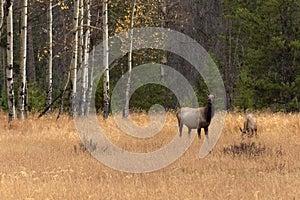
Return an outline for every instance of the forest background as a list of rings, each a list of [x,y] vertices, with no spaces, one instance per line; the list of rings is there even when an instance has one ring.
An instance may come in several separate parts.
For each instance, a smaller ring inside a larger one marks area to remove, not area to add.
[[[132,11],[134,6],[133,28],[150,27],[164,27],[179,31],[193,38],[207,50],[216,62],[224,81],[226,92],[226,104],[228,110],[265,109],[273,111],[296,112],[300,110],[299,102],[300,94],[300,2],[296,0],[258,0],[254,1],[204,0],[175,1],[167,0],[132,0],[128,1],[110,0],[108,4],[108,34],[110,38],[116,34],[130,29]],[[26,109],[30,112],[41,112],[47,104],[49,49],[49,16],[47,16],[50,1],[36,0],[30,0],[28,4],[26,79]],[[62,102],[64,110],[68,111],[71,106],[72,81],[67,82],[74,46],[74,20],[74,1],[52,0],[52,6],[53,22],[52,26],[53,40],[52,44],[53,54],[50,58],[53,63],[52,99],[61,96],[63,90],[67,89],[62,97],[65,101],[55,101],[51,107],[55,109],[60,107]],[[179,56],[166,52],[149,49],[132,51],[133,67],[149,62],[162,63],[172,67],[185,76],[193,86],[201,103],[206,101],[207,88],[201,76],[195,72],[192,66]],[[148,110],[153,103],[163,105],[167,108],[174,109],[178,106],[176,98],[168,89],[159,85],[149,84],[137,89],[130,100],[130,109],[137,110]],[[13,71],[15,98],[18,102],[17,92],[22,81],[20,64],[21,60],[20,51],[22,12],[22,1],[14,1],[13,8]],[[89,51],[103,41],[103,2],[96,0],[91,0],[88,8],[91,16],[83,15],[82,21],[83,33],[90,29],[90,44]],[[1,31],[0,56],[0,110],[8,111],[7,77],[7,42],[6,9],[11,1],[2,1],[4,10]],[[115,84],[128,69],[128,57],[123,57],[113,63],[110,72],[110,89],[113,90]],[[99,81],[96,97],[96,108],[100,113],[103,109],[103,83]],[[88,17],[90,21],[90,25],[85,24]]]

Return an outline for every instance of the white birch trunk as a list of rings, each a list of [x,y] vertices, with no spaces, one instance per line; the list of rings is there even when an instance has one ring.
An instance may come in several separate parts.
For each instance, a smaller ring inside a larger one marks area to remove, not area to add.
[[[76,71],[81,72],[77,74],[80,75],[81,81],[80,80],[81,84],[80,83],[81,88],[79,88],[81,93],[79,95],[82,97],[78,99],[79,103],[79,108],[78,113],[81,117],[84,113],[84,108],[83,110],[84,105],[84,101],[82,98],[84,90],[83,91],[83,87],[84,79],[83,81],[84,68],[83,64],[84,50],[85,46],[84,45],[84,6],[84,0],[79,0],[79,10],[78,29],[79,29],[78,36],[78,70]]]
[[[21,81],[18,93],[18,116],[20,120],[24,120],[25,100],[26,96],[25,92],[26,88],[26,69],[27,41],[27,0],[23,0],[22,10],[21,21],[21,36],[20,40],[21,44],[20,47],[20,65]]]
[[[86,103],[87,99],[88,81],[89,62],[90,41],[90,17],[91,19],[90,10],[90,0],[86,0],[86,31],[84,35],[84,57],[83,61],[82,80],[82,103],[81,107],[82,112],[84,115],[88,114],[87,111],[87,105]]]
[[[104,117],[105,119],[108,118],[109,114],[110,106],[110,96],[109,77],[109,67],[108,63],[109,59],[109,55],[108,36],[108,0],[104,0],[103,3],[103,46],[104,56],[103,60],[103,64],[105,68],[104,76],[103,89],[104,110]]]
[[[0,36],[2,36],[2,28],[4,21],[4,0],[0,0]]]
[[[94,60],[95,62],[94,58],[95,54],[95,49],[92,50],[92,55],[90,56],[92,56],[91,60],[92,58],[90,65],[89,64],[88,77],[88,83],[87,98],[86,113],[89,114],[90,110],[92,96],[93,82],[94,81],[93,78]]]
[[[46,94],[46,107],[50,106],[52,102],[52,88],[53,90],[52,81],[53,77],[52,76],[53,66],[52,62],[53,58],[53,35],[52,31],[53,23],[52,2],[53,1],[49,1],[48,16],[48,36],[49,42],[48,40],[49,45],[48,54],[48,71],[47,69],[48,75],[48,86]]]
[[[78,55],[78,26],[79,8],[79,0],[74,0],[74,12],[73,27],[74,35],[73,54],[71,64],[71,77],[72,85],[71,104],[71,109],[70,114],[71,116],[75,116],[76,114],[76,102],[77,84],[77,73]]]
[[[83,61],[84,43],[84,39],[83,35],[84,31],[84,0],[79,0],[79,13],[78,26],[79,30],[78,37],[78,68],[81,68],[82,66]]]
[[[131,16],[130,33],[130,44],[128,56],[128,78],[126,86],[125,97],[125,101],[123,113],[123,117],[126,118],[128,117],[129,113],[129,103],[130,99],[129,99],[131,80],[132,62],[132,58],[133,40],[133,29],[134,17],[136,2],[136,0],[134,0],[132,10]]]
[[[7,19],[7,59],[6,76],[7,80],[6,81],[7,85],[8,105],[8,113],[9,111],[8,119],[9,121],[13,121],[15,118],[15,108],[14,91],[13,87],[14,83],[13,78],[13,8],[13,0],[10,0],[10,4],[8,8]]]

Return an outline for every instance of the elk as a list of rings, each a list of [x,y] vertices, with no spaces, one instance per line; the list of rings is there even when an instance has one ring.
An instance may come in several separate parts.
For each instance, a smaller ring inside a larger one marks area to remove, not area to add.
[[[208,95],[208,99],[207,104],[205,107],[193,108],[187,107],[183,107],[177,111],[176,115],[178,122],[179,132],[180,138],[182,135],[182,131],[183,125],[187,126],[188,130],[188,134],[190,135],[191,129],[197,129],[198,137],[201,138],[201,131],[202,127],[204,129],[206,138],[208,138],[208,128],[210,124],[212,118],[214,114],[214,104],[213,106],[214,100],[214,96],[212,95]]]
[[[251,137],[255,134],[257,137],[257,124],[255,119],[252,113],[248,114],[247,113],[244,123],[244,125],[243,130],[240,126],[240,130],[242,133],[244,135],[248,133],[249,133],[250,138]]]

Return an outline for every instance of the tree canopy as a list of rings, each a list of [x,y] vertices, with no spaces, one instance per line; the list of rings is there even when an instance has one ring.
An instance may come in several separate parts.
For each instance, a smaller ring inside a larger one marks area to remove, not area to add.
[[[300,2],[296,0],[248,0],[244,1],[236,0],[196,0],[184,1],[162,0],[136,0],[133,27],[163,27],[173,29],[190,36],[205,48],[217,63],[225,84],[228,109],[268,109],[275,111],[298,112],[300,108],[299,102],[300,92]],[[48,6],[48,0],[33,0],[28,3],[27,64],[27,93],[28,107],[30,111],[41,111],[46,103],[47,80],[46,75],[49,52],[49,46],[47,37],[48,29],[46,13]],[[52,0],[53,8],[53,98],[60,95],[67,78],[72,57],[73,39],[73,1]],[[194,71],[188,62],[176,55],[160,50],[145,49],[132,52],[133,68],[148,62],[162,63],[166,64],[177,70],[187,78],[194,87],[200,101],[204,101],[207,88],[201,76]],[[169,108],[177,108],[177,101],[172,92],[161,86],[147,85],[138,89],[130,100],[130,107],[134,109],[149,109],[149,104],[154,102],[159,103]],[[133,1],[108,0],[108,31],[110,37],[123,31],[129,31]],[[6,27],[5,22],[6,15],[3,15],[1,31],[0,55],[0,109],[7,111],[7,101],[5,72],[6,60]],[[101,43],[103,30],[102,17],[102,1],[90,0],[91,18],[90,24],[91,38],[91,48]],[[110,73],[110,87],[112,91],[114,86],[120,77],[128,70],[127,61],[127,55],[113,62]],[[22,3],[14,0],[14,49],[20,49],[20,27]],[[14,87],[16,92],[21,83],[21,59],[17,50],[14,54]],[[103,107],[102,98],[103,83],[98,85],[95,107],[100,111]],[[68,89],[65,94],[64,108],[69,109],[72,83],[68,83]],[[52,107],[59,107],[58,100]],[[4,8],[8,1],[4,1]],[[83,30],[86,31],[86,23]]]

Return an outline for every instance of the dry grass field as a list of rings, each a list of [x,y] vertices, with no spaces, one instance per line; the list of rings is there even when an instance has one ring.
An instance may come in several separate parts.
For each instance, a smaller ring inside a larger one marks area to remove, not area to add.
[[[184,155],[171,165],[158,171],[148,173],[134,174],[117,171],[105,166],[91,156],[82,146],[73,120],[64,115],[58,122],[55,115],[49,115],[37,120],[35,116],[31,116],[23,122],[18,121],[8,124],[6,114],[0,114],[0,199],[123,199],[164,199],[198,199],[300,199],[300,114],[266,113],[256,113],[258,122],[258,137],[248,138],[242,138],[239,129],[243,122],[243,115],[236,113],[227,115],[222,134],[217,144],[211,153],[203,159],[198,158],[199,149],[203,141],[196,138]],[[159,134],[149,139],[137,139],[133,140],[118,129],[112,118],[104,122],[99,116],[99,122],[106,132],[108,137],[119,146],[129,151],[146,152],[152,151],[161,147],[169,141],[177,132],[175,114],[169,113],[165,126]],[[139,124],[147,124],[147,117],[143,114],[135,114],[131,117]]]

